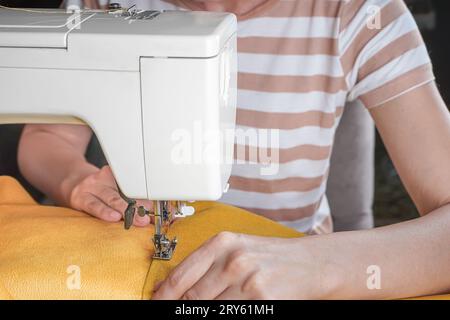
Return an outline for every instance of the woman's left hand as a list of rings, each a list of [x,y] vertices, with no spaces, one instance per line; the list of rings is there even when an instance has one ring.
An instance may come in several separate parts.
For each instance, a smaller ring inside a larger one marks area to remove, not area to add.
[[[327,268],[328,264],[313,253],[303,248],[302,241],[307,239],[289,239],[258,237],[227,232],[222,232],[208,241],[188,257],[177,267],[173,270],[167,279],[157,286],[153,299],[186,299],[190,300],[217,299],[306,299],[323,298],[331,287],[324,276],[329,273],[323,268]]]

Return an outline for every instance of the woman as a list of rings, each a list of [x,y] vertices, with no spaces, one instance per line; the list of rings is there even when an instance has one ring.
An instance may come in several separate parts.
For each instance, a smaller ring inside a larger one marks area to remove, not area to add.
[[[324,193],[333,135],[346,101],[359,101],[369,110],[404,182],[422,217],[416,220],[383,228],[286,240],[225,233],[211,239],[179,265],[159,287],[153,299],[272,298],[396,298],[438,293],[450,290],[450,279],[440,276],[450,269],[450,170],[448,164],[450,157],[450,116],[434,82],[430,60],[413,19],[401,0],[310,0],[288,1],[266,0],[184,0],[174,4],[159,0],[121,2],[151,9],[186,9],[234,12],[240,18],[239,35],[240,60],[238,125],[242,127],[279,129],[279,171],[269,178],[260,177],[250,164],[235,166],[230,189],[223,201],[242,207],[275,220],[290,221],[290,225],[298,229],[326,233],[332,231]],[[111,171],[106,167],[100,171],[87,163],[83,156],[91,134],[88,128],[64,126],[27,126],[22,138],[19,156],[21,169],[29,180],[59,202],[80,210],[88,211],[107,221],[119,221],[125,205],[118,196]],[[381,280],[381,286],[370,286],[367,282],[370,270],[376,270]],[[149,220],[137,220],[135,224],[146,224]]]

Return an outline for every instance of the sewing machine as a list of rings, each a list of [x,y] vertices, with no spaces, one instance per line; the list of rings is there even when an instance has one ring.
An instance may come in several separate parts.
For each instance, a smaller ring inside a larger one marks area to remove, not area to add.
[[[191,214],[192,210],[185,202],[195,200],[218,200],[226,189],[232,165],[236,100],[236,17],[226,13],[172,11],[142,11],[117,7],[104,11],[79,11],[16,9],[0,7],[0,123],[51,123],[89,125],[96,134],[116,179],[120,193],[129,205],[125,213],[125,227],[129,228],[136,212],[155,216],[155,259],[170,259],[176,244],[176,239],[168,239],[165,232],[173,216]],[[154,210],[142,207],[136,208],[136,199],[154,200]]]

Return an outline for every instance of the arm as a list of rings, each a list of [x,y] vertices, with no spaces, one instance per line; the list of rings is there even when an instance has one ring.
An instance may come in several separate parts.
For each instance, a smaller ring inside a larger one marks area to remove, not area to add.
[[[86,126],[72,125],[26,125],[23,132],[19,145],[18,156],[19,167],[22,173],[27,180],[57,203],[64,206],[70,206],[70,194],[77,182],[85,177],[98,171],[99,169],[91,165],[85,160],[84,155],[92,134],[90,128]]]
[[[154,295],[154,299],[181,298],[235,298],[292,298],[398,298],[432,294],[450,291],[450,278],[446,276],[450,267],[450,171],[449,167],[450,153],[450,116],[434,84],[423,86],[372,110],[371,112],[395,164],[409,192],[423,216],[415,220],[373,230],[348,232],[290,240],[282,239],[272,239],[224,233],[210,240],[178,266],[160,286]],[[381,290],[371,290],[367,289],[367,267],[377,265],[381,271]]]
[[[339,264],[343,267],[342,282],[344,297],[396,298],[446,292],[450,292],[450,282],[446,275],[450,269],[450,187],[450,118],[449,113],[434,84],[428,84],[382,106],[373,108],[371,112],[382,138],[406,187],[423,217],[413,221],[365,232],[336,234],[327,239],[318,239],[317,242],[335,242],[334,249],[339,251],[339,246],[353,248],[339,258]],[[368,265],[379,265],[382,273],[382,290],[369,291],[365,288],[364,271]],[[360,273],[351,271],[360,264]],[[346,282],[360,284],[355,286],[345,285]],[[355,266],[350,265],[344,261],[354,261]]]
[[[450,267],[450,253],[448,249],[450,245],[449,229],[450,225],[450,205],[446,205],[434,211],[425,217],[386,227],[365,231],[338,233],[321,238],[308,239],[299,247],[308,246],[309,250],[321,250],[320,255],[331,257],[328,271],[335,270],[336,274],[323,282],[330,287],[334,289],[327,297],[343,299],[359,299],[363,298],[378,299],[390,299],[446,293],[450,292],[450,282],[446,276]],[[368,290],[367,281],[369,277],[367,273],[368,268],[373,265],[378,266],[380,271],[381,290]]]

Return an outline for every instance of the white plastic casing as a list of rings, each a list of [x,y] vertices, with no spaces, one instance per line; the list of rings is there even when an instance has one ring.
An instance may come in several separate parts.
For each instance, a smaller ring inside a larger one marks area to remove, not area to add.
[[[231,171],[236,101],[236,19],[233,14],[171,11],[162,13],[152,20],[131,21],[120,16],[103,13],[84,12],[78,17],[63,11],[55,13],[24,12],[0,9],[0,123],[73,123],[89,125],[97,136],[121,190],[130,198],[158,200],[217,200],[226,187]],[[208,159],[196,156],[196,149],[192,149],[192,162],[173,158],[180,146],[180,136],[198,137],[199,127],[201,140],[207,132],[221,133],[202,146],[207,148]],[[209,161],[210,157],[220,161]]]

